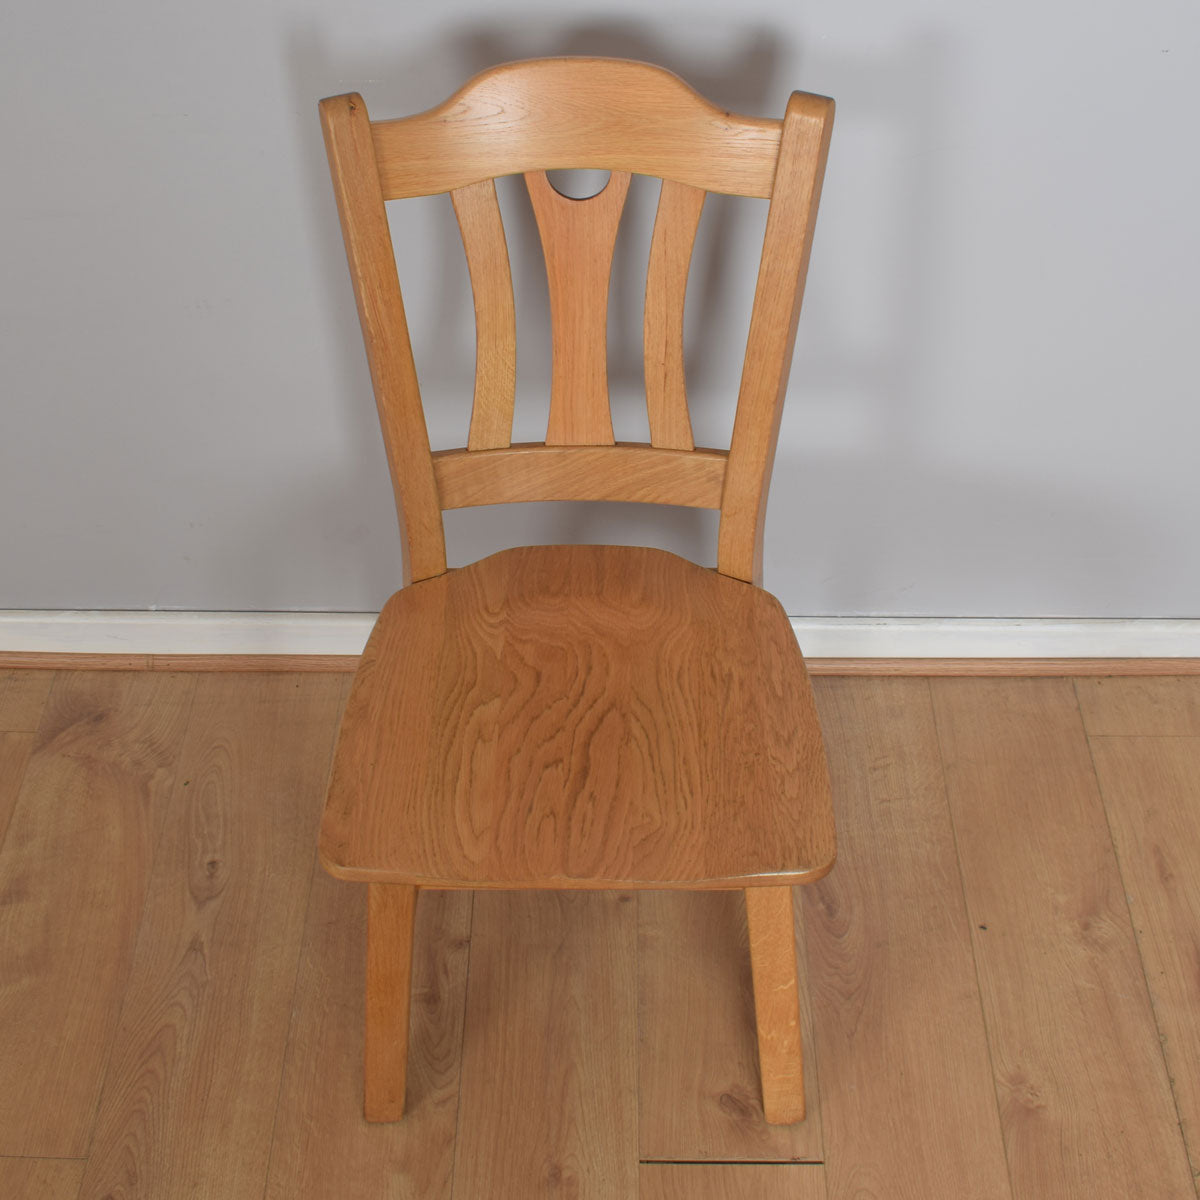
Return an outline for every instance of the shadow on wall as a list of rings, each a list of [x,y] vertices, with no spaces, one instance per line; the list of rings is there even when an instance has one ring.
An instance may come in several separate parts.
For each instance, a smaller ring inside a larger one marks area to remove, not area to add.
[[[971,417],[972,463],[957,458],[945,426],[946,396],[939,311],[954,303],[955,245],[946,230],[974,224],[971,213],[952,212],[950,104],[964,89],[953,76],[960,57],[939,33],[929,30],[882,55],[839,60],[836,71],[837,122],[771,491],[767,528],[767,586],[780,595],[792,615],[1118,617],[1138,610],[1136,591],[1114,577],[1090,611],[1079,611],[1081,580],[1114,574],[1105,564],[1136,560],[1150,532],[1136,516],[1093,493],[1073,491],[1064,478],[1036,474],[1009,458],[977,469],[988,449],[986,428],[1008,422],[1005,412],[980,412],[981,396],[960,394],[952,401]],[[988,353],[1009,354],[1007,333],[999,327]],[[1065,464],[1078,456],[1077,447],[1065,442],[1057,455]],[[999,237],[999,231],[976,226],[978,237]]]
[[[930,310],[941,244],[939,120],[948,90],[949,51],[936,36],[910,41],[899,56],[837,63],[838,126],[806,305],[772,490],[767,549],[768,583],[792,613],[948,613],[920,591],[920,562],[892,549],[912,543],[912,522],[928,523],[929,574],[953,573],[948,559],[973,573],[964,593],[986,591],[989,572],[1001,580],[1062,560],[1064,544],[1085,557],[1120,554],[1118,516],[1040,480],[1014,494],[1012,463],[999,463],[994,481],[938,458],[931,387],[939,343]],[[339,58],[316,25],[295,29],[286,49],[311,242],[319,258],[327,318],[340,353],[340,403],[359,468],[351,478],[303,479],[289,523],[320,509],[323,527],[353,529],[364,540],[358,592],[377,608],[399,583],[399,547],[388,514],[390,489],[316,115],[318,97],[361,90],[374,117],[407,115],[437,105],[474,74],[500,62],[545,55],[581,54],[651,60],[674,71],[715,104],[755,115],[779,115],[793,86],[823,90],[796,70],[797,51],[779,31],[731,26],[718,54],[695,53],[647,22],[612,20],[554,30],[540,17],[473,27],[435,42]],[[475,367],[472,301],[459,235],[448,199],[440,197],[389,206],[433,446],[464,444]],[[692,417],[700,444],[727,445],[766,209],[748,229],[737,209],[759,204],[710,196],[701,225],[688,293],[685,336]],[[537,542],[602,541],[660,545],[703,563],[715,561],[716,514],[698,510],[602,505],[524,505],[446,513],[450,562],[463,563],[509,545]],[[609,368],[617,438],[646,440],[641,351],[642,289],[657,190],[635,180],[618,242],[610,301]],[[517,179],[499,192],[512,254],[518,309],[518,440],[541,440],[548,404],[550,354],[546,286],[535,225]],[[1005,544],[1005,513],[1046,513],[1041,546]],[[870,221],[871,250],[862,250],[863,223]],[[955,509],[974,525],[969,531],[954,523]]]
[[[700,93],[731,110],[767,113],[775,90],[784,45],[769,30],[731,30],[718,56],[690,56],[640,21],[607,21],[555,30],[541,17],[473,27],[413,51],[386,47],[367,57],[336,58],[329,40],[314,26],[299,27],[289,38],[287,51],[297,143],[301,148],[310,235],[319,257],[328,320],[341,355],[341,402],[362,470],[336,487],[336,497],[315,497],[312,479],[305,479],[303,508],[326,501],[343,510],[347,527],[360,527],[363,507],[382,508],[386,469],[316,115],[316,99],[343,91],[361,90],[374,117],[407,115],[437,105],[475,74],[502,61],[549,55],[613,56],[655,62],[676,72]],[[438,197],[388,206],[432,445],[463,445],[469,417],[474,367],[472,298],[459,235],[448,199]],[[493,550],[526,542],[609,541],[657,544],[705,562],[715,557],[716,514],[690,509],[649,509],[644,506],[572,504],[508,506],[446,513],[448,551],[452,562],[469,561]],[[610,300],[609,371],[617,438],[647,440],[641,353],[642,296],[657,187],[651,180],[634,181],[614,259]],[[514,438],[541,440],[548,408],[550,350],[548,298],[536,227],[519,179],[498,184],[512,259],[518,311],[518,401]],[[709,326],[718,316],[735,249],[727,234],[731,209],[714,196],[707,207],[689,289],[689,326]],[[366,554],[364,589],[380,603],[399,582],[398,546],[389,527],[392,555]],[[705,338],[691,338],[688,364],[693,378],[702,378],[713,351]],[[727,388],[723,406],[732,418]],[[706,398],[697,388],[695,408]]]

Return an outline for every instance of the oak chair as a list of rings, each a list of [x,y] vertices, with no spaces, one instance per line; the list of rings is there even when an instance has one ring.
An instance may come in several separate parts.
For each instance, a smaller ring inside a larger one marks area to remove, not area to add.
[[[364,652],[339,734],[320,839],[321,862],[335,876],[368,884],[364,1114],[373,1121],[399,1120],[404,1110],[413,919],[418,888],[745,889],[765,1119],[778,1124],[803,1119],[804,1104],[791,886],[820,879],[835,861],[834,827],[823,746],[805,665],[780,602],[760,587],[765,503],[829,139],[833,101],[794,92],[782,121],[726,114],[662,68],[617,59],[559,58],[506,64],[480,74],[439,107],[405,119],[371,122],[358,94],[326,98],[319,108],[401,525],[405,586],[386,603]],[[458,218],[473,288],[477,341],[475,392],[466,448],[430,453],[384,201],[448,192]],[[683,304],[692,246],[707,191],[770,199],[730,449],[695,448],[684,387]],[[662,503],[720,510],[716,571],[656,549],[600,546],[525,547],[498,553],[461,569],[447,569],[442,510],[500,502],[582,499]],[[648,270],[644,325],[649,444],[614,443],[606,373],[607,294],[614,241],[632,172],[662,179]],[[515,387],[515,313],[509,261],[493,178],[521,173],[528,188],[548,270],[553,346],[549,419],[545,443],[511,445]],[[592,167],[612,172],[599,194],[579,201],[558,194],[546,171]]]

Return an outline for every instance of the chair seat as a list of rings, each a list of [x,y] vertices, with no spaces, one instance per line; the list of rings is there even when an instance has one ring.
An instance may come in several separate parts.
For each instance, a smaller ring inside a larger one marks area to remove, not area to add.
[[[354,880],[442,887],[723,887],[810,882],[832,867],[836,847],[827,771],[810,684],[792,629],[778,601],[767,592],[656,549],[596,546],[550,546],[509,550],[402,589],[387,601],[367,645],[343,717],[321,832],[321,860],[332,874]]]

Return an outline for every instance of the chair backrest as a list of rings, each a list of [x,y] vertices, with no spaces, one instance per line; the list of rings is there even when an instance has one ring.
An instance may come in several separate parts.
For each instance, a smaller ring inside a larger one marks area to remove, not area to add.
[[[442,105],[406,119],[371,122],[359,94],[330,97],[320,104],[328,154],[404,539],[406,583],[446,571],[442,510],[473,505],[535,500],[621,500],[720,509],[717,570],[750,582],[760,582],[765,505],[832,122],[832,100],[793,92],[782,121],[733,115],[710,104],[669,71],[646,64],[613,59],[553,58],[502,65],[478,75]],[[474,400],[466,449],[430,452],[384,201],[448,192],[459,220],[474,296],[477,354]],[[686,397],[682,338],[684,297],[694,238],[707,191],[770,199],[770,205],[729,451],[694,447]],[[644,321],[645,383],[651,442],[614,444],[606,370],[607,297],[614,242],[632,172],[663,179],[651,244]],[[493,179],[523,173],[540,233],[548,273],[553,357],[549,420],[545,443],[511,445],[515,387],[515,313],[508,253]],[[608,169],[610,180],[597,195],[580,201],[562,196],[548,183],[546,171],[567,168]]]

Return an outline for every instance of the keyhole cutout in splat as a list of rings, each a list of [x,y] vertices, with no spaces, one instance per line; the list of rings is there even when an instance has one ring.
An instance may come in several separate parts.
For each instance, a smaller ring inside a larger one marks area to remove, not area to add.
[[[603,192],[611,177],[611,172],[603,169],[576,168],[546,171],[546,177],[552,188],[562,197],[579,201],[591,199]]]

